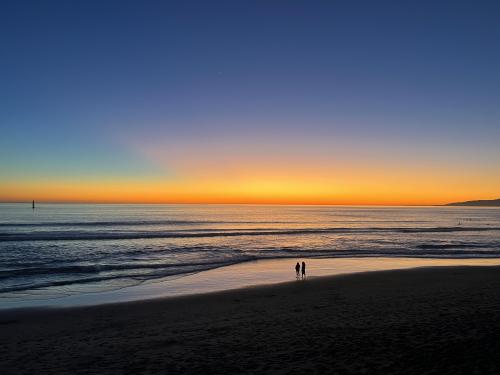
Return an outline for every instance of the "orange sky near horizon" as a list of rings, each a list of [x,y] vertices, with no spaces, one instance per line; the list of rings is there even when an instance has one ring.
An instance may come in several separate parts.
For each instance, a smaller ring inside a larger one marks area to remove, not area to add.
[[[264,204],[311,204],[354,205],[434,205],[466,200],[495,198],[495,183],[485,184],[481,181],[459,176],[436,176],[425,178],[410,174],[391,175],[377,174],[365,177],[338,175],[334,178],[330,176],[285,176],[278,173],[274,176],[239,175],[228,178],[216,177],[191,177],[174,179],[146,178],[138,180],[117,178],[103,179],[84,178],[76,179],[69,178],[46,181],[0,182],[0,201],[18,202],[35,200],[39,202],[121,203],[213,203]]]
[[[339,140],[335,143],[318,139],[287,140],[279,139],[259,140],[207,139],[191,141],[128,143],[123,148],[143,162],[143,168],[153,167],[154,172],[144,175],[138,170],[129,170],[112,173],[111,165],[99,174],[92,170],[86,173],[66,169],[59,173],[55,170],[44,173],[5,174],[0,181],[0,202],[28,202],[34,199],[39,202],[132,203],[199,203],[365,205],[436,205],[459,201],[498,198],[500,180],[496,163],[458,161],[460,148],[435,151],[397,142],[379,144],[373,139],[368,143]],[[486,161],[489,154],[479,155]]]

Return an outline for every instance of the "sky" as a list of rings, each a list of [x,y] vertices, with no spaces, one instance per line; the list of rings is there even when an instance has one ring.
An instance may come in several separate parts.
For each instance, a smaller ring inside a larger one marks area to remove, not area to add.
[[[395,204],[437,204],[470,199],[500,198],[500,3],[496,1],[231,1],[5,1],[0,6],[0,201],[166,203]]]

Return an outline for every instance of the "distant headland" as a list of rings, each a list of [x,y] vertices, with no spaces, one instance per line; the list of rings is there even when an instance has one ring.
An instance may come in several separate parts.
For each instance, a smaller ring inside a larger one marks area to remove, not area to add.
[[[496,199],[492,200],[477,200],[460,202],[456,202],[445,204],[445,206],[461,206],[492,207],[500,207],[500,199]]]

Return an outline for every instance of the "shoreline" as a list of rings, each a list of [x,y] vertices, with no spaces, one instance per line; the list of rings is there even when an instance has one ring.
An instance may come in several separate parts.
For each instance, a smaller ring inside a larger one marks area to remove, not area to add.
[[[236,288],[181,294],[167,295],[148,298],[110,302],[96,304],[68,305],[44,305],[25,307],[17,307],[0,309],[0,325],[5,324],[5,320],[17,316],[22,316],[27,317],[45,313],[50,314],[57,314],[61,312],[72,312],[87,311],[95,309],[117,309],[150,304],[174,303],[178,301],[203,298],[215,298],[226,295],[255,292],[262,293],[269,289],[291,288],[301,284],[330,283],[338,280],[367,276],[372,274],[389,275],[392,273],[431,272],[448,272],[468,270],[479,271],[483,269],[492,270],[498,270],[500,278],[500,261],[499,264],[485,265],[431,265],[402,268],[393,268],[378,270],[373,270],[341,273],[316,276],[308,276],[304,279],[298,279],[251,285],[248,285]],[[121,290],[129,289],[127,286]],[[103,293],[97,292],[97,295]]]
[[[160,372],[169,369],[169,373],[266,373],[302,371],[348,373],[494,373],[500,371],[498,352],[500,345],[500,266],[450,266],[379,271],[310,278],[302,282],[292,282],[209,293],[103,305],[22,311],[5,311],[0,314],[2,332],[0,370],[1,374],[48,373],[139,373]]]
[[[42,295],[28,299],[0,299],[0,313],[4,311],[24,309],[55,308],[63,308],[85,306],[92,306],[139,301],[146,301],[165,298],[204,294],[250,288],[258,286],[268,286],[295,281],[294,265],[299,258],[282,258],[280,259],[265,259],[243,262],[178,277],[171,277],[108,291],[103,291],[55,297],[47,297]],[[382,271],[431,267],[474,266],[500,266],[500,258],[419,258],[397,257],[348,257],[344,258],[300,258],[306,261],[309,279],[313,278]]]

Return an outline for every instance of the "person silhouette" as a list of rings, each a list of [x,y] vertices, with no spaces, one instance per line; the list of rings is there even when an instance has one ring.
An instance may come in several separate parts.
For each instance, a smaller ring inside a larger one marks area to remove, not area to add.
[[[304,279],[306,275],[306,265],[304,261],[302,263],[302,278]]]
[[[296,278],[299,279],[300,275],[300,266],[299,262],[297,262],[295,267],[296,273]]]

